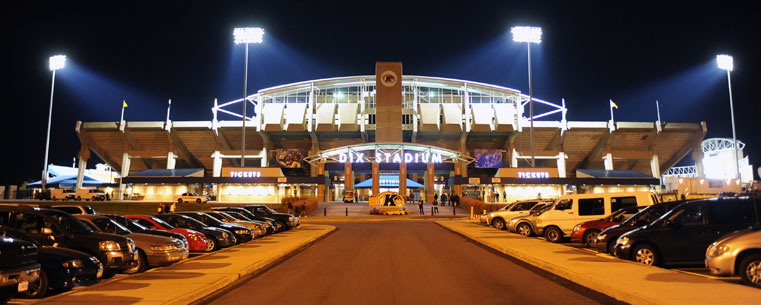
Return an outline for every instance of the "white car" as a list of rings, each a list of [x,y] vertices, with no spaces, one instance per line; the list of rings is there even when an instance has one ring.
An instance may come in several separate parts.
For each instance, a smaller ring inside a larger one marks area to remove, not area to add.
[[[500,230],[506,229],[507,222],[514,217],[530,214],[529,213],[532,207],[541,202],[551,202],[551,200],[535,199],[536,200],[517,201],[497,211],[491,212],[486,214],[485,221],[486,223],[491,225]]]
[[[190,192],[188,193],[184,193],[177,197],[176,201],[179,203],[188,202],[205,203],[209,201],[209,198],[207,197],[194,192]]]

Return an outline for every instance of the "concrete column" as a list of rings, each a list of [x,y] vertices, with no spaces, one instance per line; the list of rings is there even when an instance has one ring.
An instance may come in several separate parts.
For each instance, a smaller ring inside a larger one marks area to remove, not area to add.
[[[173,151],[169,151],[167,155],[167,169],[175,169],[176,161],[176,156],[175,156]]]
[[[696,173],[699,178],[704,178],[704,170],[702,161],[704,156],[702,150],[701,145],[697,145],[692,151],[691,156],[693,161],[694,161]]]
[[[221,170],[223,162],[222,163],[221,152],[219,151],[215,151],[212,155],[213,161],[213,177],[220,177],[221,175]]]
[[[344,190],[347,191],[353,191],[354,185],[353,187],[352,167],[352,163],[350,162],[345,162],[344,165]]]
[[[603,157],[605,170],[613,170],[613,158],[611,153],[606,153]]]
[[[425,182],[426,198],[426,202],[433,202],[434,190],[434,164],[432,163],[427,163],[427,169]]]
[[[82,187],[85,169],[90,156],[90,151],[88,146],[82,145],[79,154],[78,170],[76,184],[75,189],[83,188]]]
[[[129,170],[131,161],[127,152],[125,152],[124,154],[123,152],[122,165],[120,175],[121,176],[119,188],[119,199],[124,199],[124,197],[126,186],[122,183],[123,179],[129,175]]]
[[[557,160],[558,177],[563,178],[567,177],[566,176],[566,155],[562,151],[558,153]]]
[[[372,162],[372,195],[374,196],[380,193],[379,190],[379,175],[380,177],[379,168],[379,163],[375,162]]]
[[[326,201],[325,188],[325,184],[318,184],[317,189],[317,197],[319,202],[324,202]],[[318,162],[317,167],[317,177],[323,177],[324,179],[325,172],[324,170],[325,166],[325,162],[320,161],[322,162]]]
[[[398,189],[399,194],[405,197],[405,198],[408,196],[407,191],[407,187],[406,183],[407,177],[407,170],[406,163],[400,163],[399,168],[399,191]]]
[[[262,148],[261,157],[261,167],[268,167],[268,152],[266,147],[264,147]],[[260,115],[259,117],[261,117]]]
[[[518,157],[517,159],[518,154],[516,150],[515,151],[514,147],[511,156],[511,166],[509,167],[516,168],[518,167]]]
[[[650,164],[652,175],[655,178],[660,178],[661,176],[659,162],[658,156],[657,154],[653,154],[651,160],[650,159]]]
[[[462,176],[462,166],[461,164],[465,162],[459,161],[455,161],[454,164],[454,175],[455,177],[460,176]],[[454,184],[454,193],[461,197],[462,197],[462,185],[458,184]]]

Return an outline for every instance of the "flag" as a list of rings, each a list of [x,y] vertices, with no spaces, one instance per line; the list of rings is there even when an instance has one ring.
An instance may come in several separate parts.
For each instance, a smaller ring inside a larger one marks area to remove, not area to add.
[[[123,108],[127,108],[128,107],[128,103],[127,105],[126,100],[123,100]]]
[[[617,104],[612,101],[612,98],[610,101],[610,107],[613,108],[618,109],[618,108]]]

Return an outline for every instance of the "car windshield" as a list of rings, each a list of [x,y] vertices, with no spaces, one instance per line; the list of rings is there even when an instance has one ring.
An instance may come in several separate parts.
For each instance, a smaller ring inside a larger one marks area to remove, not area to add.
[[[549,210],[554,206],[552,205],[545,205],[547,206],[543,206],[540,210],[536,211],[536,215],[538,216],[545,212]]]
[[[626,220],[622,224],[622,226],[640,226],[644,224],[649,224],[661,217],[662,215],[671,210],[671,208],[676,206],[676,204],[670,203],[663,203],[659,204],[653,205],[647,207]]]
[[[245,209],[236,209],[234,211],[239,213],[250,219],[255,219],[258,217],[254,215],[254,214],[249,211]],[[224,209],[223,211],[225,211]]]
[[[155,217],[151,217],[151,221],[152,219],[153,221],[167,229],[174,229],[174,226],[173,226],[166,222],[161,219]]]
[[[224,213],[234,218],[241,220],[248,221],[252,219],[249,219],[245,216],[238,212],[232,211],[225,211]]]
[[[195,230],[199,230],[205,228],[206,226],[205,224],[199,221],[188,216],[182,215],[176,215],[175,219],[177,226],[186,228],[190,228]]]
[[[202,222],[207,225],[215,226],[219,226],[222,225],[222,222],[216,218],[204,213],[200,213],[198,214],[201,219],[205,219],[204,220],[200,222]],[[208,215],[207,217],[203,217],[204,215]],[[195,219],[195,214],[194,217]]]
[[[228,212],[224,212],[218,211],[220,212],[215,213],[219,216],[229,221],[238,221],[240,220],[228,214]]]
[[[80,221],[69,214],[64,212],[51,210],[44,212],[49,216],[55,221],[63,228],[64,232],[76,233],[89,232],[94,232],[93,230]]]
[[[132,232],[128,230],[128,229],[109,218],[99,218],[91,221],[100,229],[105,232],[111,233],[115,233],[121,235],[131,234]]]
[[[217,220],[222,221],[224,220],[222,219],[227,219],[221,213],[217,212],[213,213],[204,213],[211,217]]]
[[[140,224],[125,217],[116,215],[111,215],[107,217],[109,217],[116,222],[121,225],[124,226],[131,231],[136,232],[147,230],[149,230],[150,229]]]

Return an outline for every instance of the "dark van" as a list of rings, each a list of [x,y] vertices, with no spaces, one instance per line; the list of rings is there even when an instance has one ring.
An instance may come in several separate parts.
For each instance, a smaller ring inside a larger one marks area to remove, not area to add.
[[[710,244],[725,235],[758,224],[761,218],[761,198],[740,197],[718,198],[689,201],[678,206],[650,224],[622,235],[616,242],[614,250],[616,256],[623,259],[630,259],[646,265],[660,265],[664,263],[693,263],[700,264],[704,262],[706,250]]]

